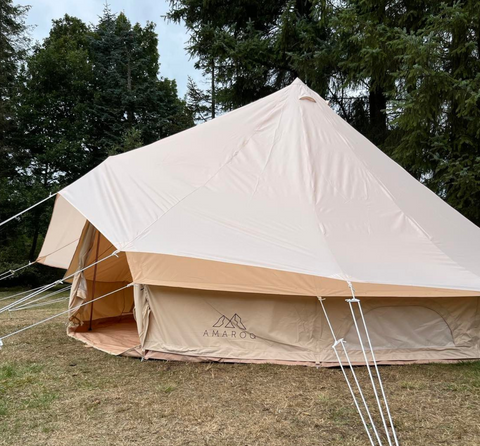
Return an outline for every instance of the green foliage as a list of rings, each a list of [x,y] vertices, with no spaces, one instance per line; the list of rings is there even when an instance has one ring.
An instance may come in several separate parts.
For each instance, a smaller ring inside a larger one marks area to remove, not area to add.
[[[224,109],[234,108],[264,96],[287,85],[297,76],[329,100],[333,108],[363,134],[394,158],[411,173],[475,223],[480,225],[480,132],[478,124],[480,116],[480,10],[474,0],[440,2],[432,0],[299,0],[230,2],[225,0],[171,0],[169,18],[178,22],[183,20],[192,34],[187,50],[198,59],[197,67],[208,73],[213,62],[215,66],[216,99]]]
[[[205,122],[211,118],[212,118],[212,90],[203,91],[193,80],[190,76],[187,84],[187,106],[191,113],[195,122]]]
[[[387,141],[390,151],[396,159],[454,207],[477,224],[480,224],[480,134],[478,123],[480,116],[480,59],[479,54],[480,32],[480,13],[474,1],[433,4],[429,5],[431,13],[426,16],[421,26],[414,31],[398,30],[390,45],[397,54],[398,68],[395,74],[397,81],[391,94],[394,117],[391,135]]]
[[[159,77],[158,40],[153,23],[132,25],[124,14],[115,15],[106,7],[96,26],[89,26],[77,18],[66,15],[58,20],[54,20],[48,37],[33,47],[29,55],[26,54],[24,16],[28,8],[13,6],[10,1],[0,0],[0,12],[8,11],[10,27],[0,26],[0,67],[9,67],[10,73],[0,72],[0,81],[8,75],[9,89],[0,87],[0,123],[2,136],[0,150],[0,216],[2,220],[72,182],[96,166],[108,156],[134,149],[190,127],[194,124],[191,112],[184,101],[179,98],[175,81]],[[49,202],[22,217],[18,225],[10,224],[0,229],[0,272],[35,259],[46,231],[53,202]],[[39,266],[22,273],[22,279],[33,284],[46,271]],[[16,284],[15,278],[1,284]],[[9,110],[9,115],[1,115],[1,110]],[[25,41],[25,45],[20,45],[22,37]]]
[[[231,109],[251,102],[286,86],[299,76],[321,93],[325,93],[328,80],[328,73],[332,68],[328,47],[328,37],[332,32],[329,22],[333,8],[328,1],[277,1],[269,0],[260,2],[253,0],[238,2],[215,0],[205,2],[201,0],[172,0],[169,18],[177,22],[184,21],[191,32],[188,50],[197,60],[196,66],[208,75],[215,74],[214,82],[217,91],[215,97],[224,109]]]

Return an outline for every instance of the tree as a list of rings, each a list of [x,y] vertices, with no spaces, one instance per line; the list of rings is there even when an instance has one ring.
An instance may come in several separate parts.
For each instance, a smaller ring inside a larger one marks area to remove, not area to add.
[[[16,79],[21,63],[26,55],[27,47],[29,42],[28,31],[25,21],[25,16],[29,9],[29,6],[14,5],[12,0],[0,0],[0,152],[1,156],[0,161],[0,174],[2,177],[7,174],[5,159],[9,144],[9,135],[12,129],[15,125],[12,108],[14,107],[16,94]]]
[[[187,48],[191,55],[197,58],[196,66],[212,79],[213,99],[219,102],[222,107],[227,110],[244,105],[267,95],[289,84],[298,76],[322,94],[326,93],[332,67],[330,51],[332,5],[327,0],[317,1],[306,0],[262,1],[250,0],[234,3],[216,0],[205,3],[201,0],[171,0],[168,17],[175,22],[183,21],[192,34]]]
[[[159,58],[154,24],[132,26],[124,14],[114,16],[107,7],[97,26],[93,27],[87,25],[77,18],[66,15],[62,19],[54,20],[48,37],[34,46],[21,68],[11,75],[15,88],[10,89],[15,93],[10,115],[3,121],[17,124],[6,132],[11,143],[2,156],[0,167],[9,166],[8,175],[1,175],[2,187],[0,193],[9,197],[12,204],[11,211],[2,205],[0,211],[9,216],[72,182],[93,168],[109,156],[139,147],[192,126],[193,118],[184,101],[179,98],[175,81],[159,77]],[[8,234],[1,228],[2,246],[0,264],[9,267],[36,258],[48,223],[52,201],[22,217],[22,225],[8,225]]]
[[[111,12],[107,4],[102,16],[91,37],[91,55],[94,76],[93,87],[95,92],[90,123],[90,145],[97,147],[96,156],[89,165],[95,165],[109,153],[115,152],[120,147],[124,146],[125,139],[137,132],[136,138],[141,145],[150,143],[193,125],[192,119],[182,115],[188,115],[186,104],[178,98],[176,82],[158,77],[159,67],[158,38],[155,32],[155,25],[150,22],[144,27],[137,23],[133,27],[123,12],[117,16]]]
[[[84,166],[88,157],[86,144],[88,132],[87,126],[89,105],[93,97],[91,92],[92,72],[89,60],[88,35],[90,31],[86,25],[78,19],[66,15],[63,19],[54,21],[49,37],[40,45],[35,47],[20,78],[22,82],[17,113],[19,124],[19,142],[14,158],[22,182],[30,191],[29,196],[30,202],[35,202],[77,178],[85,172]],[[44,232],[47,222],[41,207],[32,212],[33,219],[31,227],[33,231],[29,255],[31,261],[35,258],[40,234]]]
[[[205,122],[210,119],[214,119],[216,114],[215,106],[215,102],[212,98],[212,92],[211,88],[206,91],[200,89],[189,75],[187,85],[187,107],[191,112],[195,122]]]
[[[0,221],[13,214],[17,205],[25,202],[24,188],[19,187],[17,166],[14,160],[16,146],[15,135],[17,131],[18,122],[16,114],[19,86],[17,78],[23,62],[26,56],[29,42],[28,29],[25,23],[25,18],[29,8],[28,6],[15,5],[11,0],[0,0]],[[17,260],[18,256],[17,252],[21,251],[25,239],[24,228],[14,225],[0,229],[0,244],[5,247],[16,245],[15,248],[0,250],[0,265],[10,265]]]
[[[429,187],[476,224],[480,224],[480,132],[478,124],[480,117],[480,15],[477,2],[472,1],[461,1],[435,4],[435,12],[426,16],[422,27],[414,31],[399,30],[396,39],[391,42],[392,47],[400,49],[399,66],[393,104],[396,115],[394,131],[389,142],[393,156],[413,174],[424,181]]]
[[[11,0],[0,0],[0,220],[10,211],[8,196],[10,192],[9,183],[16,175],[15,164],[11,162],[14,141],[12,137],[17,125],[15,114],[16,101],[18,94],[17,76],[27,52],[27,46],[29,42],[28,30],[24,20],[29,7],[27,6],[14,5]]]

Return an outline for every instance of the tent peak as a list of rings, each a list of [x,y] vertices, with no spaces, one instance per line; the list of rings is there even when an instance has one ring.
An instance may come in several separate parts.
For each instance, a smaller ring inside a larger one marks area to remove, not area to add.
[[[306,86],[306,84],[298,77],[290,84],[293,85],[297,85]]]

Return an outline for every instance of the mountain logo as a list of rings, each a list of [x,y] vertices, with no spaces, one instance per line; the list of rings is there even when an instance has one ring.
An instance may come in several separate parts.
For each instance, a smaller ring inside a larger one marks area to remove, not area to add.
[[[256,339],[256,335],[248,331],[240,316],[236,313],[230,318],[223,314],[220,316],[211,329],[204,330],[203,337],[214,338],[228,338],[238,340],[243,340],[247,339],[252,340]]]
[[[214,328],[218,328],[222,327],[227,328],[237,328],[241,330],[246,330],[246,328],[242,321],[241,317],[236,313],[230,318],[222,314],[215,324],[213,326]]]

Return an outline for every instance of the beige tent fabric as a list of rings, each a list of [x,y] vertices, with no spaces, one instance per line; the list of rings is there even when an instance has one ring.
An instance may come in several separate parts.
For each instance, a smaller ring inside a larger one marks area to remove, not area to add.
[[[68,331],[68,335],[81,341],[97,349],[113,355],[121,355],[126,356],[141,357],[142,353],[139,348],[140,343],[135,322],[131,316],[124,318],[115,318],[115,323],[112,323],[112,319],[97,321],[93,324],[93,331],[87,331],[85,327],[69,327]]]
[[[205,260],[238,266],[238,274],[243,275],[245,266],[302,275],[300,281],[309,276],[359,283],[480,292],[480,230],[412,177],[339,117],[324,100],[297,79],[292,85],[263,99],[194,128],[139,149],[109,158],[95,169],[58,193],[84,216],[117,248],[128,253],[139,253]],[[290,294],[291,286],[270,273],[260,280],[262,289]],[[193,277],[186,275],[184,283],[179,275],[178,286],[191,286]],[[48,246],[61,246],[58,236],[47,237]],[[59,222],[61,209],[56,207],[53,219]],[[420,295],[429,296],[431,291],[421,291]],[[76,228],[66,238],[73,239]],[[285,284],[285,289],[279,291],[279,283]]]
[[[311,363],[326,364],[336,362],[331,346],[333,341],[317,298],[299,295],[293,300],[291,296],[243,293],[232,293],[151,286],[137,287],[135,299],[141,309],[141,299],[148,303],[149,311],[137,313],[137,324],[148,327],[146,335],[141,337],[142,348],[148,357],[156,357],[182,355],[204,359],[255,361]],[[363,298],[362,303],[369,330],[378,360],[384,363],[399,361],[429,361],[480,358],[478,329],[480,320],[478,309],[480,300],[476,297],[455,298],[448,297],[419,299],[399,298]],[[362,363],[363,359],[348,305],[343,298],[327,298],[325,304],[337,337],[346,339],[349,352],[353,361]],[[139,313],[149,320],[139,322]]]
[[[55,200],[54,210],[46,236],[40,253],[36,261],[49,266],[66,269],[70,265],[73,256],[77,248],[80,237],[86,223],[86,219],[82,216],[80,212],[58,193]]]
[[[127,252],[127,257],[134,282],[142,284],[210,290],[292,295],[329,296],[351,296],[351,291],[345,281],[270,269],[183,257],[157,254]],[[354,283],[355,291],[358,297],[366,296],[375,297],[453,297],[480,296],[480,292],[459,290],[359,283]]]
[[[71,274],[68,270],[66,276],[73,274],[73,272],[81,270],[87,265],[88,257],[91,250],[94,239],[97,232],[91,224],[87,224],[83,231],[78,244],[78,248],[74,256],[72,263],[76,266]],[[69,308],[75,308],[83,304],[88,297],[88,287],[84,272],[79,272],[74,275],[72,282],[72,286],[70,291]],[[77,317],[78,312],[82,309],[75,309],[69,313],[69,319],[73,322],[81,322]]]
[[[96,280],[100,282],[131,282],[132,278],[125,253],[120,252],[115,256],[109,257],[115,251],[115,247],[101,234],[99,239],[98,258],[97,257],[97,231],[89,222],[87,226],[93,229],[88,237],[82,235],[76,252],[65,274],[67,276],[84,267],[92,264],[99,260],[96,270]],[[92,281],[95,274],[95,268],[93,267],[84,271],[85,278]],[[80,252],[84,252],[85,257],[80,266]]]
[[[148,300],[148,294],[144,292],[144,286],[140,285],[134,285],[134,315],[135,319],[141,346],[143,346],[145,342],[145,338],[148,332],[149,328],[150,320],[150,316],[151,312],[150,307]]]
[[[92,304],[83,306],[76,312],[75,317],[82,324],[90,320],[90,315],[93,307],[92,320],[96,320],[117,317],[127,314],[131,314],[133,310],[133,292],[131,287],[130,287],[109,296],[96,301]],[[128,282],[97,282],[95,286],[95,292],[93,295],[93,281],[87,281],[88,295],[88,301],[126,286]]]

